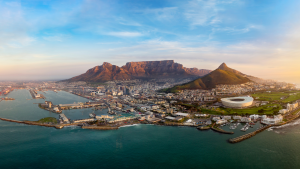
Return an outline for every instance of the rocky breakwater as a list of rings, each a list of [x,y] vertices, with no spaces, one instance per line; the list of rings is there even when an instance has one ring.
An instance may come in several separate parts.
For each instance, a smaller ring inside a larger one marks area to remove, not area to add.
[[[245,140],[252,137],[261,132],[271,127],[271,125],[267,125],[267,126],[262,127],[253,132],[247,134],[234,138],[227,140],[231,143],[237,143]]]
[[[234,132],[226,131],[217,127],[212,127],[211,129],[217,132],[225,134],[234,134]]]
[[[24,124],[31,125],[35,125],[47,127],[55,127],[57,129],[61,129],[66,125],[62,125],[48,124],[40,123],[32,121],[21,121],[8,119],[4,118],[0,118],[0,120],[5,121],[11,122]]]

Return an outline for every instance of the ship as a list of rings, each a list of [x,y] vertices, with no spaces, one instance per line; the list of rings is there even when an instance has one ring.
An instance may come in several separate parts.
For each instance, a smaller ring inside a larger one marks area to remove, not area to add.
[[[108,109],[108,114],[113,115],[117,114],[109,108]]]
[[[88,115],[92,118],[95,118],[96,116],[96,114],[95,113],[91,113]]]

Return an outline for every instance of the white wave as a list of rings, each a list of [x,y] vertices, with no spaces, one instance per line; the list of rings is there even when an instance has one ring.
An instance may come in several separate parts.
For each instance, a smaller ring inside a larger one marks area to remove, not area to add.
[[[281,126],[276,127],[272,127],[272,128],[277,129],[288,127],[298,125],[300,124],[300,119],[297,120],[292,122]]]
[[[283,134],[287,132],[279,131],[273,131],[277,134]]]
[[[68,126],[63,126],[66,128],[70,128],[73,129],[81,127],[76,125],[75,125],[72,125]]]
[[[127,127],[136,126],[140,124],[131,124],[133,125],[129,125],[119,126],[122,127]]]
[[[272,150],[266,149],[262,149],[263,152],[271,153],[275,153],[277,152]]]

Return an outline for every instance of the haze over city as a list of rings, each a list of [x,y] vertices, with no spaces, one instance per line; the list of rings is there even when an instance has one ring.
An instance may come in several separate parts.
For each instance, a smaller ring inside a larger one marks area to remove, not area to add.
[[[100,1],[95,0],[37,1],[13,1],[1,0],[0,5],[0,59],[0,74],[1,80],[37,80],[66,79],[83,73],[95,66],[107,62],[120,66],[131,61],[164,60],[173,60],[189,68],[195,67],[199,69],[205,69],[214,70],[223,62],[243,72],[260,78],[299,83],[300,72],[298,64],[300,60],[299,53],[299,36],[298,11],[299,1],[293,0],[288,3],[279,0],[253,1],[232,0],[228,1],[220,0],[196,0],[184,1],[174,0],[124,1],[120,0]]]

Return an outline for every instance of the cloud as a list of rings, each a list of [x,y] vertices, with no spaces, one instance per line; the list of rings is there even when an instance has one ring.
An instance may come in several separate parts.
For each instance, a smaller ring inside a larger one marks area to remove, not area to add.
[[[158,21],[163,21],[173,19],[175,16],[177,12],[178,8],[179,7],[165,7],[161,8],[150,8],[149,10],[149,8],[141,10],[137,10],[136,12],[140,12],[145,14],[146,15],[154,15],[155,19],[160,20]]]
[[[219,7],[220,5],[229,4],[236,2],[236,0],[227,1],[217,0],[191,0],[185,5],[183,14],[185,17],[190,23],[192,27],[199,26],[214,25],[222,22],[222,16],[221,18],[219,12],[224,10],[223,8]]]
[[[17,48],[28,45],[35,41],[35,38],[29,35],[28,31],[31,27],[30,23],[26,21],[22,7],[20,3],[14,2],[6,3],[0,2],[0,24],[1,22],[0,31],[0,46],[3,48],[8,47]]]
[[[137,37],[144,36],[142,33],[138,32],[110,32],[106,34],[109,35],[119,37]]]
[[[221,22],[218,18],[217,13],[218,15],[218,9],[216,6],[216,1],[212,0],[213,1],[206,1],[192,0],[194,1],[189,1],[186,7],[186,10],[184,14],[186,18],[191,24],[193,26],[201,26],[209,24],[213,24]]]
[[[64,35],[61,34],[57,35],[49,36],[45,36],[42,38],[48,41],[61,42],[70,37],[69,35]]]
[[[116,20],[119,24],[123,25],[134,26],[143,26],[137,22],[129,20],[122,18],[116,18]]]

